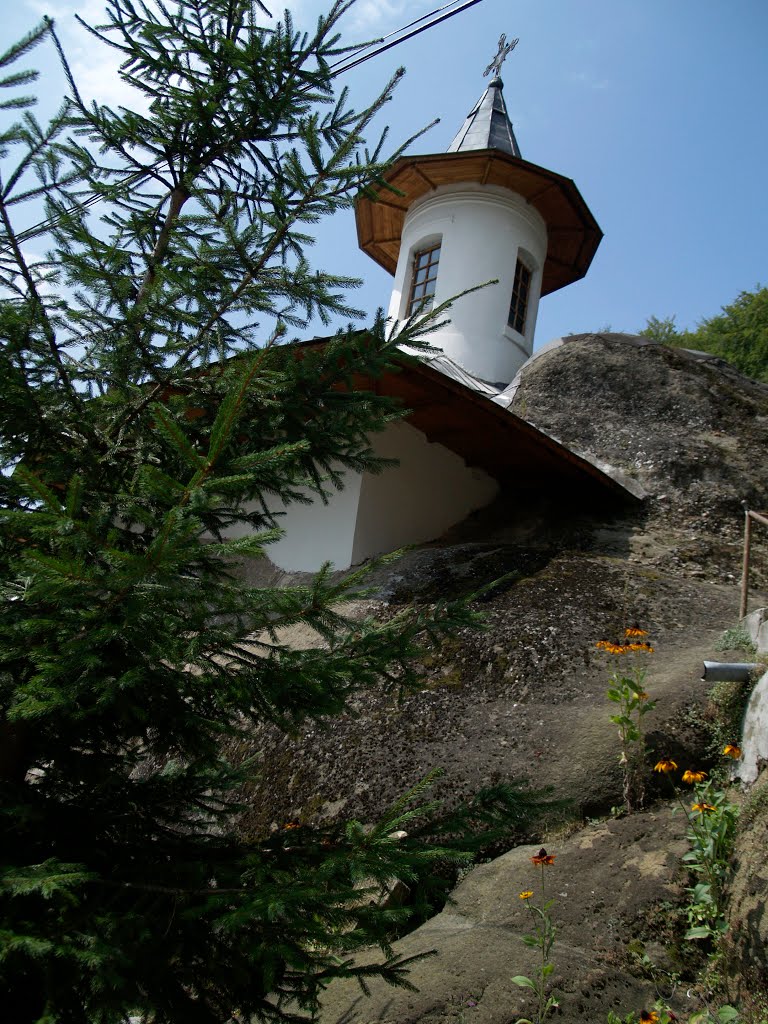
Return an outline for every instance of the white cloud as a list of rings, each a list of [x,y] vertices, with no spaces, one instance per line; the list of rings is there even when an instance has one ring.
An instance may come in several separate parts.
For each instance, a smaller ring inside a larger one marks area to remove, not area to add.
[[[90,25],[97,26],[105,23],[105,0],[24,0],[24,5],[36,17],[47,14],[54,18],[58,35],[71,68],[80,93],[86,101],[96,101],[114,108],[120,105],[141,109],[146,106],[143,96],[124,82],[118,72],[121,61],[119,52],[100,42],[75,20],[75,13]]]
[[[91,36],[75,19],[75,13],[92,26],[105,23],[105,0],[22,0],[23,7],[30,11],[30,20],[45,14],[52,16],[79,89],[86,100],[94,100],[114,108],[121,105],[138,109],[147,107],[143,95],[129,87],[119,75],[120,54]],[[394,31],[430,9],[429,0],[358,0],[338,24],[344,40],[350,44],[370,40]],[[292,0],[289,5],[297,28],[312,31],[319,15],[327,13],[332,0]],[[276,18],[281,18],[285,0],[266,0],[266,6]]]

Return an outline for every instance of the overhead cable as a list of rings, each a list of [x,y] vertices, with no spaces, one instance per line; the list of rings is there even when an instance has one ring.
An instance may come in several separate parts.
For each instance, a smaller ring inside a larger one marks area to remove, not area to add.
[[[331,79],[352,69],[390,49],[434,27],[481,2],[480,0],[451,0],[451,2],[439,7],[373,42],[364,44],[352,51],[352,57],[347,56],[330,67]],[[52,217],[40,222],[21,232],[17,237],[18,241],[23,243],[57,225],[62,217]],[[82,212],[99,202],[104,197],[97,192],[66,210],[66,214]],[[114,187],[141,184],[148,176],[148,171],[141,170],[127,176]],[[160,167],[163,161],[157,161],[149,170],[154,170]]]

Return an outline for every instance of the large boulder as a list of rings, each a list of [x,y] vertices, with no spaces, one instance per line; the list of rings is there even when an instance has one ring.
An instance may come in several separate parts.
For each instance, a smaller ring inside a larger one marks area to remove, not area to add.
[[[547,897],[556,899],[551,912],[558,932],[551,958],[556,968],[550,980],[559,997],[560,1009],[554,1019],[564,1024],[592,1024],[605,1020],[609,1009],[621,1015],[651,1007],[660,990],[679,1014],[693,1008],[683,989],[668,984],[676,966],[664,952],[659,941],[668,933],[669,909],[681,896],[679,861],[686,848],[683,819],[664,806],[653,812],[597,823],[548,847],[556,862],[543,870]],[[433,951],[437,954],[414,965],[409,978],[419,991],[396,990],[379,981],[371,984],[371,997],[366,999],[354,982],[333,983],[324,997],[318,1024],[444,1024],[451,1021],[478,1024],[509,1024],[535,1010],[534,994],[512,982],[513,975],[535,976],[539,953],[525,945],[521,936],[531,932],[531,913],[518,893],[533,890],[532,901],[542,902],[542,870],[533,866],[530,859],[537,846],[520,847],[472,871],[455,890],[450,904],[438,915],[394,945],[395,952],[403,957]]]

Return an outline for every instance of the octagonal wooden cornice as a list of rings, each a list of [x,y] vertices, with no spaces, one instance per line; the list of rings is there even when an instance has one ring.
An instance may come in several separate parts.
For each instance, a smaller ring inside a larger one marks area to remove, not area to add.
[[[380,188],[376,202],[361,195],[355,204],[359,247],[391,274],[395,273],[405,215],[413,203],[437,188],[465,183],[500,186],[520,195],[535,207],[547,224],[548,244],[541,294],[545,295],[580,279],[586,274],[602,237],[602,231],[572,180],[515,156],[495,149],[401,157],[386,174],[386,180],[397,192]]]

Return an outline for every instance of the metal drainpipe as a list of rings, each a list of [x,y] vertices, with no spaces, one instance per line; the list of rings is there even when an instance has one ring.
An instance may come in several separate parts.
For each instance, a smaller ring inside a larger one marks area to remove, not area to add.
[[[731,681],[748,682],[755,671],[765,667],[754,663],[724,663],[709,661],[704,661],[703,680],[708,682]]]

